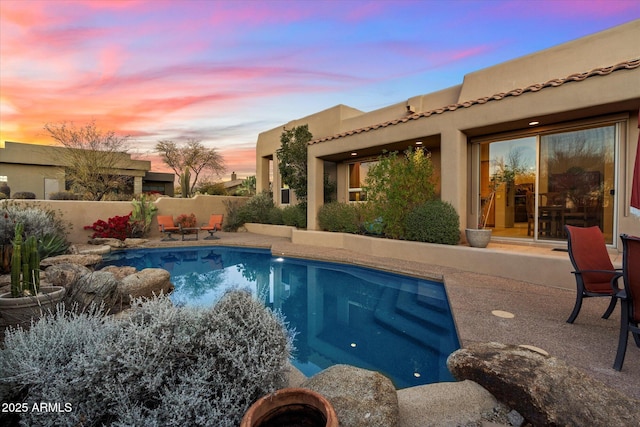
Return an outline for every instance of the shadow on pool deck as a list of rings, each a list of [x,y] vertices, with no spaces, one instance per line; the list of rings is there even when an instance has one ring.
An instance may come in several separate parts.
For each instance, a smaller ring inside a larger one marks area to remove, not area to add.
[[[199,245],[227,245],[271,248],[272,252],[279,255],[300,257],[358,264],[431,278],[444,278],[462,346],[477,342],[487,342],[492,341],[518,345],[525,344],[538,347],[608,385],[640,400],[640,350],[630,338],[623,370],[619,372],[612,369],[617,346],[620,312],[619,304],[608,320],[600,318],[608,306],[608,299],[597,298],[586,300],[579,315],[574,324],[565,323],[572,309],[575,298],[575,291],[550,287],[424,263],[401,261],[395,259],[366,257],[351,251],[292,244],[288,239],[248,233],[219,233],[220,240],[200,240],[196,242],[168,242],[150,241],[148,246]],[[493,310],[507,311],[514,314],[514,318],[503,318],[492,315]],[[527,247],[517,247],[524,252],[531,249]]]

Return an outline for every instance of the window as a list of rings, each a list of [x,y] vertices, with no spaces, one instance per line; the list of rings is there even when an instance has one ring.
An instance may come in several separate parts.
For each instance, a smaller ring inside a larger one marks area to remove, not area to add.
[[[366,200],[366,195],[363,190],[363,188],[369,168],[376,162],[374,161],[364,161],[362,162],[357,162],[349,164],[349,201],[353,202],[364,201]]]
[[[290,189],[288,188],[281,188],[281,198],[280,202],[281,204],[286,205],[290,204]]]
[[[564,225],[600,226],[608,244],[614,244],[614,224],[616,152],[620,122],[586,128],[564,129],[500,141],[494,140],[480,144],[480,189],[481,223],[494,229],[495,236],[529,238],[540,240],[566,240]]]

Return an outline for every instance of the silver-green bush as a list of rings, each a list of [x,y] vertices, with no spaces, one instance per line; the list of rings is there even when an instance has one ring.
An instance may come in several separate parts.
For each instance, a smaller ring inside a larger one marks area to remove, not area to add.
[[[100,425],[137,426],[237,426],[246,410],[255,399],[284,385],[286,367],[291,348],[291,339],[281,318],[265,308],[247,293],[237,291],[226,294],[212,309],[176,307],[165,297],[137,303],[131,316],[123,321],[97,313],[74,314],[61,312],[36,324],[28,331],[12,331],[6,336],[4,349],[0,353],[1,381],[18,395],[2,396],[2,401],[46,402],[70,403],[71,411],[41,413],[30,411],[22,415],[21,423],[30,426],[96,426]]]
[[[14,238],[15,224],[20,222],[24,224],[24,232],[26,236],[34,235],[39,240],[48,235],[56,235],[65,240],[68,226],[62,219],[60,215],[57,215],[54,211],[35,206],[26,206],[19,204],[15,204],[7,201],[2,204],[0,212],[0,244],[10,244]]]

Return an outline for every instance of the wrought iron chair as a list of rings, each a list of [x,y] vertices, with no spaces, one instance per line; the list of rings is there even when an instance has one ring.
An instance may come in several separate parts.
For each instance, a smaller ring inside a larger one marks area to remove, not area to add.
[[[223,214],[211,214],[210,219],[208,225],[200,227],[201,230],[209,231],[209,236],[205,238],[205,240],[218,239],[218,237],[213,234],[222,229]]]
[[[165,234],[166,237],[161,240],[166,241],[171,241],[178,240],[171,236],[171,234],[180,231],[180,227],[176,226],[175,225],[172,215],[158,215],[157,218],[158,223],[159,231]]]
[[[608,254],[603,234],[599,227],[577,227],[566,225],[565,229],[568,237],[568,253],[575,271],[571,272],[575,275],[577,289],[576,300],[573,311],[566,322],[573,323],[579,313],[584,298],[593,297],[607,297],[611,298],[610,304],[602,318],[607,319],[614,309],[617,301],[614,282],[622,275],[621,269],[615,269]]]
[[[618,291],[617,296],[620,300],[621,304],[621,319],[620,332],[617,352],[614,364],[614,370],[621,371],[624,360],[626,351],[629,331],[633,335],[636,345],[640,348],[640,329],[639,325],[640,319],[640,238],[623,234],[621,237],[623,245],[623,275],[624,289]]]

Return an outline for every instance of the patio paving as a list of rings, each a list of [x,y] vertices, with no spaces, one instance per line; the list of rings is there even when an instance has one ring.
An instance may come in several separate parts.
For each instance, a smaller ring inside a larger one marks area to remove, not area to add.
[[[288,239],[248,233],[229,233],[219,232],[220,240],[204,240],[185,242],[172,242],[150,241],[147,246],[218,245],[245,246],[270,248],[274,254],[364,265],[429,278],[444,278],[462,346],[477,342],[487,342],[492,341],[520,345],[530,345],[540,348],[602,382],[636,399],[640,399],[640,350],[630,337],[623,369],[620,373],[612,369],[618,341],[620,310],[618,305],[608,321],[601,318],[608,305],[608,298],[593,298],[585,300],[581,311],[574,324],[565,323],[574,305],[575,292],[567,290],[418,262],[411,262],[388,258],[363,256],[351,251],[293,244]],[[499,317],[491,313],[494,309],[514,314],[512,318]],[[512,246],[512,250],[525,251],[536,251],[531,247],[525,246],[519,247]]]

